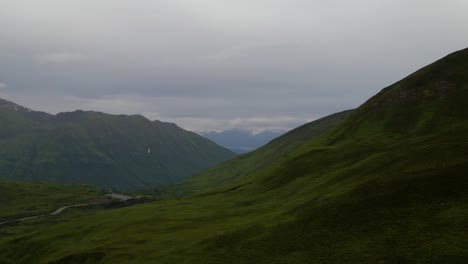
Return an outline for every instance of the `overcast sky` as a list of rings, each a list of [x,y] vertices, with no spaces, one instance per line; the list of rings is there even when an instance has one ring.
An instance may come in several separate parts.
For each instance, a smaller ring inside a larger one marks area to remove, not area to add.
[[[356,107],[383,88],[425,65],[456,50],[468,47],[468,0],[190,0],[0,0],[0,96],[33,109],[54,113],[79,109],[100,111],[119,114],[142,114],[151,119],[174,122],[189,130],[222,130],[230,128],[265,129],[289,129],[306,122],[335,112]]]

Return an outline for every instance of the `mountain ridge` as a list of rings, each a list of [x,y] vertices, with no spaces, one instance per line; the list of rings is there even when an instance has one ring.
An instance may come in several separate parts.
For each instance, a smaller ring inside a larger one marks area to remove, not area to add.
[[[468,48],[454,52],[422,68],[399,81],[383,89],[364,103],[346,122],[341,125],[341,130],[354,131],[354,134],[362,133],[363,135],[372,136],[385,133],[395,136],[430,133],[432,129],[441,128],[445,126],[450,127],[450,119],[464,119],[468,117],[466,113],[463,98],[467,98],[468,91],[466,71],[466,62],[468,58]],[[374,122],[373,127],[367,127],[365,123]],[[339,139],[341,135],[335,134],[335,138]]]
[[[191,176],[197,172],[218,162],[234,157],[233,153],[196,134],[182,129],[175,124],[158,121],[151,121],[140,115],[110,115],[100,112],[76,110],[55,115],[34,111],[4,100],[0,106],[0,121],[3,127],[0,137],[0,167],[1,177],[10,179],[55,181],[63,183],[88,183],[104,188],[133,189],[176,182]]]

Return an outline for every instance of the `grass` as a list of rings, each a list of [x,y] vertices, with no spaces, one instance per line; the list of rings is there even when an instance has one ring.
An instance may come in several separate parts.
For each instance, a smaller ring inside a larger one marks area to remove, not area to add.
[[[103,195],[103,191],[87,185],[67,185],[50,183],[34,182],[22,182],[0,181],[0,222],[24,217],[38,215],[50,212],[63,206],[86,202],[93,198]]]

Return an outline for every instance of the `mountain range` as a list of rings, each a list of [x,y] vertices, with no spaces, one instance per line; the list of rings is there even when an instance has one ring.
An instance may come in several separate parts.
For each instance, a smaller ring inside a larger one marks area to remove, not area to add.
[[[47,181],[63,183],[89,183],[105,189],[129,190],[164,184],[174,183],[189,177],[221,161],[234,157],[234,153],[194,133],[186,131],[174,124],[157,121],[151,121],[141,116],[112,115],[96,112],[75,111],[55,115],[34,111],[11,102],[0,99],[0,178],[13,180],[32,181]]]
[[[160,190],[164,195],[159,201],[120,209],[70,213],[53,221],[42,221],[5,227],[0,238],[0,260],[12,263],[253,263],[281,264],[286,263],[468,263],[468,228],[466,224],[468,211],[468,48],[449,55],[384,89],[356,109],[339,113],[317,120],[287,133],[255,151],[221,163],[181,183]]]
[[[241,154],[247,153],[260,147],[266,144],[272,140],[280,136],[286,132],[282,130],[265,130],[258,133],[254,133],[253,131],[240,129],[230,129],[224,131],[218,132],[214,131],[206,132],[199,132],[199,134],[209,139],[222,146],[231,150],[236,153]]]

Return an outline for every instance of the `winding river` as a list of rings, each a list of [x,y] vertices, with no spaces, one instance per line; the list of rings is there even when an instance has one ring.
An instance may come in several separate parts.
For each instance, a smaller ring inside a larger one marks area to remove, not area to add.
[[[69,205],[65,206],[57,209],[51,213],[49,214],[45,214],[27,217],[12,220],[1,222],[0,221],[0,225],[16,222],[34,219],[47,216],[48,215],[57,215],[70,208],[77,207],[83,207],[92,205],[105,204],[109,202],[107,201],[105,202],[88,203]],[[111,194],[107,194],[104,196],[122,201],[126,201],[132,199],[139,198],[120,194],[110,193]]]

